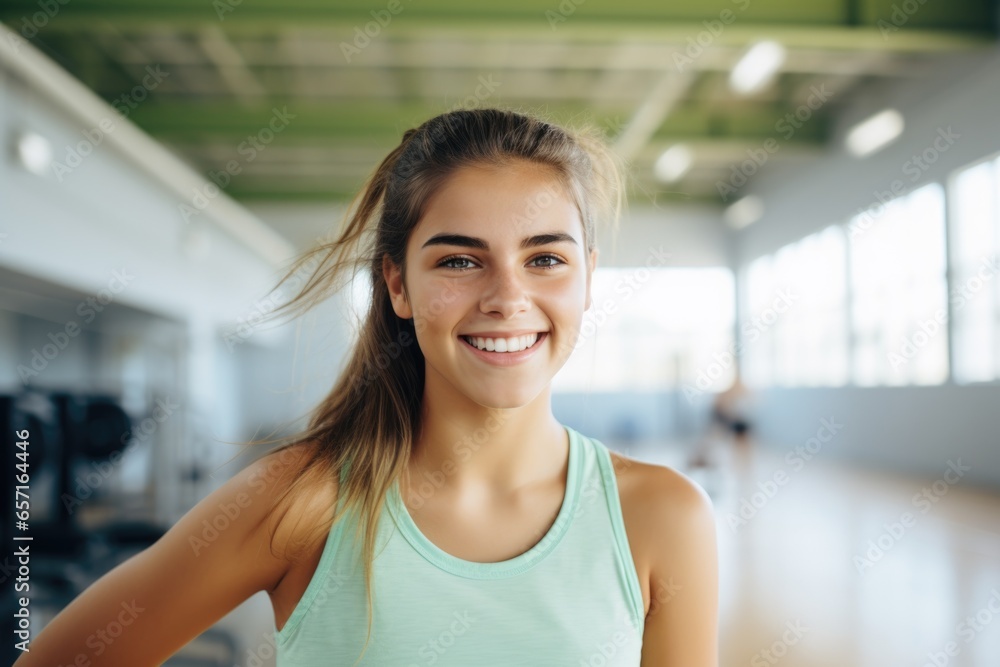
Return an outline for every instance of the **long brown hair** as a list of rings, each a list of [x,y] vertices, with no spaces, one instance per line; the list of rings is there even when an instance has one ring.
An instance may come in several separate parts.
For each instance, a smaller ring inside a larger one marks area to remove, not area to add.
[[[408,239],[420,220],[427,200],[456,169],[465,166],[500,166],[521,160],[550,168],[579,207],[588,254],[596,243],[596,224],[602,220],[617,229],[624,201],[623,172],[619,159],[605,145],[602,131],[592,124],[573,130],[545,121],[533,114],[497,108],[453,109],[404,132],[401,143],[384,158],[348,207],[340,233],[333,241],[319,243],[297,258],[271,293],[307,268],[309,276],[300,292],[268,314],[268,318],[287,312],[305,312],[346,285],[347,279],[364,270],[370,280],[370,306],[360,326],[357,342],[330,393],[315,408],[304,431],[276,440],[253,440],[246,444],[280,443],[274,453],[307,442],[309,453],[298,477],[274,500],[273,514],[280,503],[288,509],[290,499],[337,475],[344,475],[337,495],[344,507],[309,532],[309,545],[322,538],[349,509],[357,509],[356,540],[364,526],[364,574],[368,605],[368,647],[372,624],[371,572],[378,520],[387,492],[403,472],[420,429],[425,360],[417,343],[414,319],[400,319],[394,312],[383,275],[384,256],[404,271]]]

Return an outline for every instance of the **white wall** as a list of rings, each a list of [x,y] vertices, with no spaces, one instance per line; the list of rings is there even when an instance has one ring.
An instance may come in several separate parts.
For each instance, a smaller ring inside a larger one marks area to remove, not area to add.
[[[246,433],[238,394],[242,389],[240,358],[225,349],[219,329],[246,315],[279,274],[282,258],[291,258],[292,245],[221,192],[198,214],[185,217],[180,205],[193,203],[183,190],[202,186],[206,181],[24,41],[15,50],[5,38],[0,49],[0,134],[4,148],[0,162],[0,269],[20,291],[3,294],[7,308],[35,285],[48,295],[18,311],[27,315],[36,306],[56,315],[38,320],[5,317],[1,356],[20,362],[48,341],[47,334],[76,319],[85,332],[33,383],[37,386],[107,391],[108,374],[117,367],[119,349],[106,341],[125,340],[116,315],[125,313],[179,323],[182,334],[176,360],[180,366],[172,398],[182,404],[178,421],[184,424],[167,447],[157,447],[158,511],[169,521],[188,509],[188,501],[177,495],[177,472],[194,458],[193,441],[201,437],[237,440]],[[29,131],[46,139],[52,147],[53,167],[42,176],[26,169],[16,152],[17,139]],[[71,307],[103,291],[113,295],[112,304],[88,326]],[[219,445],[207,450],[215,458],[203,462],[210,471],[235,453],[231,447]],[[10,368],[1,377],[5,391],[18,389],[23,382]],[[281,344],[280,338],[262,331],[246,345]],[[94,336],[108,336],[105,342],[93,343]]]
[[[206,257],[192,257],[184,252],[185,239],[191,228],[179,211],[180,200],[147,172],[139,168],[103,142],[60,182],[55,175],[39,176],[24,169],[7,150],[0,166],[0,196],[3,202],[2,225],[6,236],[0,244],[0,265],[54,283],[94,292],[108,285],[117,269],[135,277],[115,301],[180,319],[199,312],[219,323],[237,315],[250,285],[263,286],[275,267],[199,215],[192,224],[201,226],[209,247]],[[48,138],[54,148],[54,160],[64,163],[71,148],[87,141],[82,132],[89,130],[64,110],[55,107],[28,83],[0,72],[0,128],[9,147],[21,131],[32,131]]]

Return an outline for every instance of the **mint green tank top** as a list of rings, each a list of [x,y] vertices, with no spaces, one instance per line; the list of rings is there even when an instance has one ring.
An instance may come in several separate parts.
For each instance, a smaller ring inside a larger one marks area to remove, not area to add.
[[[556,520],[541,540],[527,551],[506,561],[485,563],[464,560],[443,551],[422,534],[402,502],[397,483],[390,488],[379,524],[373,566],[373,612],[371,640],[359,665],[392,667],[437,666],[511,667],[516,666],[639,666],[645,615],[640,584],[626,535],[612,461],[607,446],[564,425],[570,437],[567,486]],[[359,546],[353,542],[354,514],[352,510],[329,531],[318,566],[303,595],[282,629],[275,632],[277,667],[351,667],[362,653],[367,627],[367,608]]]

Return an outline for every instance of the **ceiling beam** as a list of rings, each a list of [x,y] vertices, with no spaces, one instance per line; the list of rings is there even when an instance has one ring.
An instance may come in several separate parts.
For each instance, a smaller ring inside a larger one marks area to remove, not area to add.
[[[278,105],[294,116],[274,141],[284,145],[300,141],[318,145],[324,142],[371,143],[380,146],[397,144],[404,131],[448,110],[447,106],[422,103],[391,105],[377,103],[301,104],[290,103]],[[225,103],[150,102],[136,107],[129,117],[147,132],[161,139],[176,142],[201,142],[210,137],[235,144],[265,127],[273,113],[273,105],[261,104],[239,108]],[[657,126],[652,136],[666,139],[682,136],[698,139],[740,138],[750,140],[763,139],[776,134],[775,126],[791,109],[779,103],[748,103],[725,109],[716,105],[682,104],[675,107],[667,118]],[[507,98],[498,106],[520,108],[556,122],[573,125],[590,123],[600,127],[620,127],[622,118],[628,117],[632,110],[621,106],[600,110],[588,109],[582,115],[580,106],[552,104],[518,104],[516,100]],[[818,131],[822,116],[818,114],[797,130],[793,140],[809,143],[823,140],[823,133]]]
[[[735,23],[711,38],[712,45],[718,47],[744,47],[748,42],[764,39],[778,40],[788,48],[815,48],[842,51],[872,50],[898,53],[950,51],[983,48],[995,44],[997,36],[991,27],[996,20],[989,18],[960,29],[921,28],[909,23],[895,32],[885,32],[876,24],[860,26],[775,23]],[[490,21],[478,19],[462,23],[442,22],[438,19],[423,20],[410,16],[406,20],[390,24],[380,39],[456,40],[480,42],[488,40],[543,40],[549,42],[581,42],[588,46],[618,43],[623,40],[687,46],[707,29],[701,22],[611,22],[607,23],[569,22],[555,31],[543,21],[519,22]],[[72,34],[81,31],[142,32],[154,27],[193,32],[200,30],[215,17],[202,11],[186,20],[157,19],[154,14],[118,15],[114,14],[69,14],[75,3],[68,3],[56,17],[38,30],[39,35]],[[306,19],[286,11],[279,16],[250,20],[251,14],[238,9],[233,16],[248,16],[244,21],[226,20],[222,26],[232,37],[266,35],[281,29],[298,29],[306,36],[318,31],[317,37],[329,40],[331,54],[346,63],[340,48],[341,41],[350,45],[356,37],[355,29],[366,22],[336,20],[326,16]],[[0,20],[16,31],[37,8],[28,4],[14,10],[0,0]],[[363,64],[370,55],[367,49],[350,64]],[[211,3],[201,3],[202,9],[211,9]]]
[[[234,97],[245,104],[251,104],[267,96],[267,92],[249,68],[240,53],[229,40],[224,32],[214,25],[210,25],[201,30],[198,37],[198,42],[207,59],[214,64],[220,77],[225,83]]]
[[[730,0],[618,0],[612,3],[583,3],[566,8],[558,3],[539,3],[534,0],[507,0],[501,3],[469,3],[464,0],[403,0],[392,15],[387,3],[367,0],[258,0],[249,3],[234,0],[75,0],[59,7],[55,23],[76,24],[109,22],[119,25],[153,23],[175,26],[214,23],[270,29],[279,24],[310,26],[343,25],[350,30],[373,20],[372,12],[381,10],[386,29],[394,32],[416,28],[452,28],[463,32],[471,27],[544,32],[554,37],[574,31],[606,32],[671,24],[694,26],[700,31],[704,20],[718,20],[725,9],[731,12],[735,20],[724,32],[744,26],[835,27],[858,25],[875,26],[878,20],[891,21],[899,0],[812,0],[808,2],[761,0],[734,3]],[[994,4],[986,0],[950,0],[946,2],[920,4],[918,11],[908,13],[902,31],[920,28],[956,30],[978,30],[987,25],[995,30]],[[17,17],[39,10],[36,0],[0,0],[0,9]]]
[[[362,70],[401,69],[480,70],[502,65],[505,71],[597,71],[604,73],[679,71],[729,72],[746,51],[746,45],[713,45],[695,58],[687,57],[684,43],[631,43],[626,51],[618,44],[565,43],[558,60],[551,58],[551,44],[523,40],[515,44],[504,40],[479,41],[465,40],[446,45],[407,41],[386,40],[383,48],[363,59],[357,58],[348,63],[332,46],[335,36],[329,36],[318,48],[310,48],[310,41],[297,43],[294,49],[276,48],[271,40],[250,39],[238,40],[239,55],[221,54],[211,60],[221,67],[256,68],[322,68],[327,71],[346,73]],[[813,47],[788,47],[788,56],[783,67],[784,72],[838,75],[855,73],[862,68],[869,75],[900,77],[915,77],[921,75],[912,71],[912,56],[939,55],[933,51],[898,54],[880,50],[845,51]],[[173,67],[202,66],[205,62],[186,53],[171,57],[170,52],[163,52],[159,64]],[[148,64],[138,53],[121,50],[118,57],[125,63]],[[497,50],[510,52],[502,60],[496,57]],[[143,33],[132,33],[131,38],[140,40]]]
[[[689,89],[694,76],[691,72],[681,73],[669,71],[658,78],[644,101],[637,109],[615,140],[614,148],[624,161],[630,162],[656,132]]]

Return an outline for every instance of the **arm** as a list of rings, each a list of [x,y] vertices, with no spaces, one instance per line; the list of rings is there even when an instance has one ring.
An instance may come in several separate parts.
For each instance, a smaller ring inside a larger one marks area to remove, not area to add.
[[[717,617],[718,613],[718,563],[715,519],[711,500],[702,488],[686,477],[670,469],[658,468],[648,496],[648,522],[645,527],[651,547],[650,592],[650,608],[646,618],[641,663],[643,667],[718,667]]]
[[[122,563],[92,584],[44,627],[14,665],[20,667],[87,666],[127,665],[134,667],[159,665],[257,591],[273,589],[287,571],[287,562],[280,557],[282,544],[274,540],[278,558],[269,552],[269,522],[263,520],[273,497],[291,479],[302,450],[279,455],[274,453],[261,457],[198,503],[152,546]],[[205,523],[222,525],[228,508],[231,517],[235,508],[240,512],[221,531],[207,533]]]

